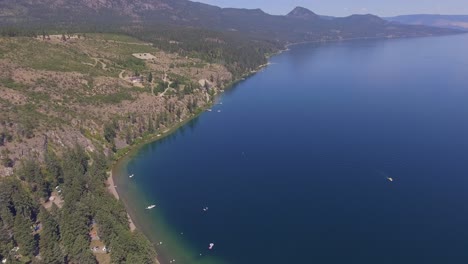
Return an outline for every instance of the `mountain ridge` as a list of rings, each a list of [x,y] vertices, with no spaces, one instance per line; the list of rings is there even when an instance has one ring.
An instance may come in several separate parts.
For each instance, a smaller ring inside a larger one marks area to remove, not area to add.
[[[114,0],[101,0],[97,1],[87,0],[40,0],[36,1],[26,0],[5,0],[0,3],[0,24],[30,26],[37,29],[48,28],[75,30],[85,27],[90,28],[94,27],[98,30],[123,30],[132,31],[132,28],[146,28],[161,25],[195,28],[200,28],[222,32],[236,32],[252,39],[273,41],[281,43],[289,43],[314,40],[325,41],[361,37],[408,37],[457,33],[454,30],[393,24],[373,15],[352,15],[347,17],[333,18],[324,18],[303,7],[297,7],[284,16],[267,14],[260,9],[221,8],[216,6],[185,0]]]

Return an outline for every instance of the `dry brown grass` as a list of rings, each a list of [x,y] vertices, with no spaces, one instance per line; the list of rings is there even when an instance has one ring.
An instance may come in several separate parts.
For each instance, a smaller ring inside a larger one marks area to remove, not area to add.
[[[196,84],[201,80],[214,78],[222,83],[231,80],[232,76],[223,65],[209,64],[194,58],[188,58],[166,53],[146,44],[125,36],[111,35],[92,35],[91,37],[70,42],[51,42],[29,38],[0,38],[0,109],[3,113],[0,117],[0,132],[5,131],[13,135],[13,140],[0,147],[0,151],[8,149],[10,157],[16,161],[29,156],[41,156],[44,150],[45,137],[57,149],[77,143],[91,151],[99,147],[109,148],[102,135],[104,125],[112,120],[118,120],[117,140],[119,149],[127,146],[125,138],[129,130],[133,139],[141,137],[148,128],[148,119],[152,118],[156,129],[162,130],[167,128],[192,114],[187,107],[191,102],[196,101],[198,107],[208,104],[208,91],[204,89],[195,89],[189,94],[183,93],[184,83],[163,97],[156,96],[146,78],[151,71],[155,84],[163,78],[163,72],[172,77],[178,76],[185,82]],[[129,77],[137,70],[143,77],[144,81],[141,87],[134,87],[131,82],[118,78],[122,71]],[[131,55],[135,53],[148,53],[156,58],[149,60],[139,60]],[[33,130],[26,138],[23,131],[25,127]],[[212,87],[219,90],[224,87]]]

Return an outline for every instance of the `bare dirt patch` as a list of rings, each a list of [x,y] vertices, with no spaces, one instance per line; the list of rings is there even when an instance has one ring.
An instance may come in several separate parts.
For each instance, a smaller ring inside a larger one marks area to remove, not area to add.
[[[54,191],[49,198],[49,199],[47,202],[43,203],[43,205],[46,209],[50,210],[53,204],[55,204],[58,208],[62,208],[64,200],[63,202],[63,200],[58,192]]]
[[[156,59],[157,58],[153,55],[148,53],[133,53],[135,54],[131,54],[135,57],[139,59],[146,60]]]

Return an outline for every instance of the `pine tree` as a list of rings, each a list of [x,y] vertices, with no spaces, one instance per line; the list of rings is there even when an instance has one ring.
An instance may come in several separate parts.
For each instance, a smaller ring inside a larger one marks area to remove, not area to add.
[[[96,258],[94,257],[89,249],[89,242],[84,235],[79,235],[75,240],[73,245],[73,249],[71,252],[70,251],[72,260],[76,260],[73,262],[79,263],[83,263],[90,264],[97,263]]]
[[[115,126],[114,128],[113,124],[106,124],[104,128],[104,136],[107,142],[111,143],[113,142],[115,137],[116,137]]]
[[[13,246],[12,240],[9,234],[9,230],[5,227],[4,222],[0,216],[0,259],[1,259],[9,254],[10,250]]]
[[[0,146],[4,146],[5,141],[6,137],[6,132],[1,132],[0,135]]]
[[[34,219],[37,212],[37,206],[29,195],[19,181],[15,180],[12,180],[5,186],[8,192],[0,189],[0,193],[10,195],[9,203],[13,205],[12,212],[14,211],[16,216],[20,215],[28,219]]]
[[[152,134],[156,131],[155,130],[153,123],[153,117],[152,114],[149,118],[148,123],[148,132]]]
[[[39,164],[34,160],[31,158],[32,159],[27,159],[23,161],[20,168],[19,169],[18,173],[21,180],[25,180],[29,182],[35,183],[39,183],[40,179],[42,176]]]
[[[125,135],[126,143],[130,145],[131,144],[133,143],[133,138],[132,131],[130,127],[127,127],[125,131]]]
[[[34,238],[31,228],[32,227],[32,223],[29,218],[26,218],[20,215],[15,216],[14,231],[14,239],[20,248],[20,253],[25,256],[31,256],[35,254],[37,249],[37,242]]]
[[[151,72],[150,72],[148,76],[148,82],[151,83],[152,83],[153,79],[153,76]]]
[[[2,205],[3,208],[1,209],[0,213],[0,217],[2,220],[3,227],[6,229],[12,229],[14,225],[14,217],[10,211],[7,207]]]
[[[39,244],[41,257],[44,263],[59,264],[64,262],[64,257],[59,245],[60,234],[59,230],[59,226],[56,220],[52,216],[45,208],[41,207],[40,211],[39,216],[42,226],[42,230],[40,236],[40,240]]]
[[[48,149],[45,154],[45,159],[46,169],[52,178],[51,180],[53,185],[57,185],[61,183],[63,183],[63,175],[61,166],[58,158],[54,152],[52,150]]]
[[[108,158],[101,152],[99,150],[91,155],[92,161],[93,159],[93,164],[89,169],[89,177],[95,178],[99,181],[105,181],[107,178]]]

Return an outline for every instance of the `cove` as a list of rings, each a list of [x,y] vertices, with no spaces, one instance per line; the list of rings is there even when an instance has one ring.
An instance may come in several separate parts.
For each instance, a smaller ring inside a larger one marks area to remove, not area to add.
[[[240,83],[221,96],[211,112],[206,112],[164,139],[144,146],[119,164],[115,178],[119,194],[140,230],[153,241],[164,262],[208,264],[281,263],[370,263],[466,263],[468,259],[468,102],[468,35],[410,39],[359,41],[325,44],[307,44],[295,46],[289,51],[271,58],[269,67]],[[144,209],[151,204],[158,205],[153,210]],[[207,249],[210,242],[216,244],[212,250]]]

